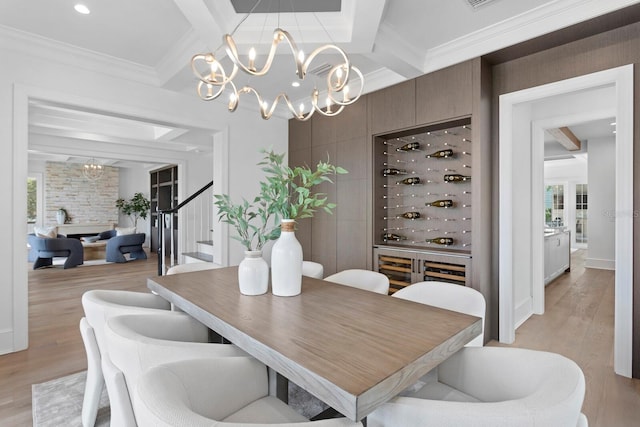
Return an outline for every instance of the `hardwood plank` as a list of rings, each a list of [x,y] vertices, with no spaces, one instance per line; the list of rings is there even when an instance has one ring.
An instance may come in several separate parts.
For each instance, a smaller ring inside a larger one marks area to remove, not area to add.
[[[575,361],[585,373],[586,389],[583,411],[587,417],[590,426],[636,426],[640,415],[640,380],[624,378],[615,374],[613,368],[614,308],[615,271],[584,268],[585,251],[581,250],[572,255],[571,272],[564,274],[549,284],[545,290],[545,315],[532,315],[516,332],[516,340],[512,346],[559,353]],[[492,340],[488,345],[505,346]]]
[[[146,279],[157,274],[157,259],[155,254],[149,254],[149,258],[121,264],[110,264],[80,267],[71,269],[49,268],[33,271],[30,264],[25,266],[29,271],[29,348],[23,351],[0,356],[0,425],[25,426],[32,426],[32,406],[31,385],[74,373],[86,369],[86,356],[79,330],[79,321],[83,314],[81,303],[81,297],[84,292],[93,289],[117,289],[147,292]]]

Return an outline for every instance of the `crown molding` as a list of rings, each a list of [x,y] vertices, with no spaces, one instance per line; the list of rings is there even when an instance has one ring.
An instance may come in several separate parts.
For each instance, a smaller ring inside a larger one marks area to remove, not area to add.
[[[156,70],[159,85],[164,87],[172,78],[183,71],[186,66],[190,69],[190,62],[192,57],[197,53],[206,52],[206,44],[201,41],[193,30],[189,30],[172,48],[161,60],[156,66]]]
[[[34,34],[25,32],[0,25],[0,48],[10,50],[48,61],[55,62],[92,71],[146,84],[158,85],[158,79],[154,68],[142,65],[68,44],[59,42]]]
[[[559,0],[544,5],[519,15],[458,38],[454,40],[429,49],[423,57],[422,69],[424,73],[432,72],[530,39],[540,36],[637,3],[637,0],[609,0],[605,1],[597,0]]]

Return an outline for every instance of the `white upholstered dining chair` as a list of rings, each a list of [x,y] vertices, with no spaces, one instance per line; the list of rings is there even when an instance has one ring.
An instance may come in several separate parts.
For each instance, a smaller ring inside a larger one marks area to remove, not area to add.
[[[340,284],[386,295],[389,291],[389,278],[383,274],[369,270],[357,269],[347,269],[324,278],[324,280]]]
[[[428,425],[443,427],[471,426],[478,427],[536,426],[555,427],[585,427],[589,424],[581,409],[585,393],[585,379],[581,370],[574,362],[559,354],[516,348],[492,347],[465,347],[440,364],[438,381],[426,385],[412,394],[394,398],[376,409],[367,418],[367,427],[422,427]]]
[[[139,399],[133,403],[139,427],[214,427],[234,426],[271,427],[283,426],[296,427],[351,427],[362,426],[361,422],[354,422],[342,417],[317,421],[309,421],[274,396],[268,395],[268,376],[266,366],[253,358],[208,358],[210,359],[187,360],[160,365],[150,369],[141,375],[138,385]]]
[[[134,312],[139,313],[154,313],[160,311],[168,311],[171,305],[159,296],[148,293],[113,290],[93,290],[83,293],[82,302],[85,316],[80,322],[80,330],[87,356],[88,368],[82,410],[82,421],[83,427],[94,427],[99,404],[100,396],[104,387],[104,379],[101,360],[106,348],[104,337],[104,324],[107,317],[111,315]]]
[[[155,314],[132,314],[110,317],[105,326],[105,336],[109,353],[108,358],[116,374],[121,371],[126,389],[119,385],[113,391],[108,387],[109,394],[117,394],[121,397],[117,400],[124,405],[122,413],[128,413],[130,404],[123,396],[129,396],[129,402],[134,402],[137,397],[136,390],[138,379],[143,372],[152,367],[165,363],[187,359],[233,357],[251,357],[232,344],[216,344],[207,342],[207,333],[203,335],[200,323],[185,313],[159,313]]]
[[[484,346],[484,330],[486,303],[482,294],[478,291],[470,287],[451,283],[435,281],[426,281],[412,284],[394,293],[393,297],[399,298],[437,307],[467,314],[482,318],[482,333],[467,344],[467,346]]]
[[[302,267],[302,275],[305,276],[320,279],[322,279],[324,274],[324,269],[322,264],[316,262],[303,260]]]
[[[175,265],[169,268],[166,273],[168,275],[197,271],[209,270],[211,269],[222,268],[222,266],[218,264],[210,262],[194,262],[190,263]]]

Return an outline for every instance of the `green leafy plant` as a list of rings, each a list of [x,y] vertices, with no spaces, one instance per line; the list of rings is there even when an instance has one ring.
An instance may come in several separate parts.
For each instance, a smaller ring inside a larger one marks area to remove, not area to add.
[[[260,198],[268,205],[270,210],[278,216],[283,218],[296,220],[313,216],[318,209],[322,209],[331,214],[336,205],[327,201],[327,194],[320,192],[313,192],[313,187],[326,182],[333,183],[328,175],[343,174],[348,173],[344,168],[332,165],[328,162],[320,161],[314,170],[307,166],[298,166],[291,168],[283,164],[284,154],[277,154],[270,150],[268,151],[262,150],[265,155],[263,161],[259,163],[267,176],[267,182],[261,182],[261,193]]]
[[[315,171],[306,166],[291,168],[283,164],[285,155],[263,150],[265,155],[262,161],[258,164],[266,174],[266,181],[260,181],[260,192],[251,203],[243,198],[241,204],[234,204],[228,195],[214,195],[220,221],[228,223],[236,229],[237,235],[231,237],[241,242],[247,250],[261,250],[268,241],[277,239],[280,235],[279,218],[296,219],[312,217],[317,209],[322,208],[330,214],[335,207],[335,203],[328,203],[326,194],[312,191],[313,187],[324,182],[333,182],[327,175],[348,173],[343,168],[337,167],[325,162],[319,162]]]
[[[219,220],[229,224],[235,228],[238,235],[232,237],[240,242],[248,251],[261,250],[268,241],[276,239],[279,235],[279,229],[274,225],[268,223],[273,214],[269,210],[268,206],[257,197],[250,204],[244,197],[241,204],[234,204],[228,195],[214,195],[215,201],[214,203],[218,209]],[[253,242],[256,241],[255,248]]]
[[[121,198],[116,201],[115,205],[123,214],[128,215],[131,219],[135,228],[137,228],[137,222],[138,218],[146,219],[150,208],[150,202],[142,193],[138,192],[132,198],[128,200]]]

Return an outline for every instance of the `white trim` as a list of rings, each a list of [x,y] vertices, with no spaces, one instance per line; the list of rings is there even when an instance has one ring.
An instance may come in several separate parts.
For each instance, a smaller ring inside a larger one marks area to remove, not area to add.
[[[587,268],[602,269],[607,270],[611,270],[615,271],[615,260],[600,259],[592,258],[585,258],[585,262],[584,266]]]
[[[13,258],[11,262],[13,267],[12,286],[13,299],[12,304],[13,313],[12,348],[0,347],[0,354],[26,349],[28,345],[28,283],[25,223],[26,213],[26,179],[28,175],[28,145],[29,127],[28,106],[30,99],[43,100],[77,106],[81,109],[91,109],[149,119],[156,122],[163,121],[204,129],[202,124],[187,115],[181,115],[170,117],[166,114],[156,111],[151,111],[130,106],[48,90],[33,86],[14,84],[13,95],[13,135],[12,142],[13,164],[12,178],[14,184],[11,190],[13,232],[10,238],[13,250]],[[166,157],[157,156],[155,160],[169,164],[177,164],[179,173],[179,196],[183,199],[186,185],[185,159],[176,159],[175,154],[167,153]],[[218,158],[218,162],[226,164],[229,157]],[[178,250],[182,250],[180,241],[178,241]],[[6,340],[1,336],[0,346]],[[216,130],[211,129],[212,134]]]
[[[617,124],[616,145],[616,251],[614,369],[617,374],[631,378],[632,359],[633,319],[633,218],[635,213],[633,209],[633,64],[624,66],[511,93],[500,96],[499,104],[500,142],[500,230],[499,247],[500,301],[499,314],[500,342],[512,343],[515,338],[512,265],[514,265],[513,253],[512,194],[513,162],[517,159],[512,159],[513,109],[519,104],[530,102],[551,96],[563,94],[591,88],[614,84],[616,91],[616,120]],[[540,226],[532,225],[531,230]]]
[[[213,146],[213,194],[228,194],[229,184],[229,127],[215,134],[213,138],[214,141]],[[220,265],[225,266],[229,266],[229,224],[218,221],[217,208],[213,205],[213,234],[213,262]]]
[[[605,1],[597,0],[556,0],[545,4],[515,17],[509,18],[501,22],[467,34],[454,40],[442,44],[428,50],[423,60],[423,73],[429,73],[450,66],[463,61],[493,52],[498,50],[596,17],[637,3],[637,0],[609,0]]]

